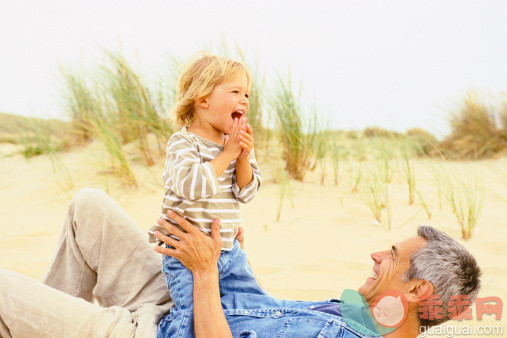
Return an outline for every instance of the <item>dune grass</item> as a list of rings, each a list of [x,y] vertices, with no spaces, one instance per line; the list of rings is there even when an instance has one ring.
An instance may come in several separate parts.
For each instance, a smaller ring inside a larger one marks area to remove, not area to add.
[[[505,111],[497,110],[492,102],[484,95],[475,90],[471,89],[464,93],[454,108],[450,113],[450,121],[451,133],[441,145],[448,152],[447,156],[460,159],[467,159],[472,160],[486,158],[493,156],[504,151],[507,147],[507,141],[505,138],[505,117],[502,131],[496,122],[505,115]]]
[[[26,159],[29,159],[37,155],[45,154],[49,160],[51,167],[50,171],[46,173],[60,190],[66,193],[71,189],[74,188],[74,183],[70,173],[58,154],[58,151],[62,150],[62,140],[57,141],[51,136],[50,122],[46,120],[36,119],[30,119],[24,130],[23,134],[25,134],[21,142],[24,146],[23,154]],[[40,171],[45,171],[45,169],[39,167]]]
[[[106,96],[107,92],[102,86],[102,82],[99,78],[94,78],[87,80],[62,67],[61,70],[64,82],[63,99],[65,103],[66,112],[70,116],[74,129],[75,134],[80,141],[87,141],[92,138],[96,138],[102,143],[109,154],[111,171],[126,183],[136,185],[135,176],[129,165],[118,134],[119,129],[115,128],[116,124],[116,117],[107,109],[108,103]]]
[[[336,141],[332,143],[330,155],[333,169],[333,173],[334,183],[337,187],[338,186],[342,179],[343,171],[344,173],[344,168],[345,156],[344,151]]]
[[[320,169],[320,183],[325,184],[330,160],[335,186],[347,175],[353,192],[359,191],[377,221],[387,228],[391,227],[391,204],[389,190],[393,177],[399,177],[395,164],[400,163],[408,191],[408,203],[413,204],[417,195],[429,218],[432,214],[423,196],[417,188],[414,167],[414,156],[452,155],[456,158],[478,159],[502,153],[507,139],[507,99],[497,109],[474,91],[467,92],[456,106],[451,117],[451,135],[440,144],[432,134],[416,128],[404,134],[378,127],[365,128],[364,132],[323,130],[331,124],[316,119],[324,114],[302,97],[301,90],[293,90],[290,72],[278,75],[270,88],[270,97],[266,97],[265,73],[258,58],[250,63],[237,43],[231,51],[224,39],[221,45],[207,49],[248,63],[253,76],[248,121],[254,130],[257,156],[264,150],[269,155],[274,136],[280,139],[284,164],[284,173],[281,180],[279,219],[283,200],[290,194],[289,177],[303,181],[308,170]],[[174,101],[180,60],[169,55],[167,64],[156,71],[160,76],[150,78],[141,72],[139,65],[129,62],[122,53],[105,51],[103,64],[85,72],[62,68],[63,102],[72,124],[65,127],[77,143],[85,143],[93,139],[100,140],[109,154],[111,171],[129,185],[138,185],[124,148],[127,143],[135,143],[139,155],[147,166],[153,165],[158,158],[152,141],[154,137],[160,155],[164,153],[164,144],[174,130],[168,118]],[[480,213],[480,195],[474,204],[470,195],[476,194],[472,187],[460,199],[449,192],[449,182],[459,186],[457,175],[443,176],[439,169],[434,167],[430,170],[437,189],[441,208],[443,197],[463,225],[465,235]],[[43,132],[47,127],[38,133],[32,130],[22,137],[27,157],[46,152],[53,153],[65,147],[64,138]],[[0,114],[0,141],[18,142],[2,124]],[[471,208],[465,219],[462,213]]]
[[[388,229],[391,229],[391,202],[389,188],[389,182],[386,181],[385,176],[385,163],[384,159],[377,159],[366,163],[362,169],[364,177],[360,184],[361,197],[371,211],[375,219],[379,224]]]
[[[416,194],[418,197],[421,203],[421,204],[427,215],[428,219],[431,219],[432,217],[432,213],[426,200],[423,195],[418,189],[414,189]]]
[[[272,104],[275,114],[281,142],[283,149],[283,157],[285,162],[285,166],[290,176],[297,180],[302,181],[311,164],[311,156],[316,134],[315,119],[304,114],[303,109],[298,97],[293,90],[291,84],[290,71],[287,78],[279,74],[273,91]]]
[[[414,199],[416,192],[416,185],[414,169],[413,161],[409,153],[408,146],[406,143],[401,145],[400,150],[400,154],[402,165],[403,170],[408,188],[408,204],[411,205],[414,203]]]
[[[289,198],[292,208],[294,208],[294,203],[292,195],[292,191],[291,189],[289,176],[287,170],[281,165],[278,174],[278,180],[280,185],[279,204],[277,212],[276,221],[278,222],[280,218],[285,198]]]
[[[321,185],[324,185],[326,176],[327,162],[327,157],[333,157],[333,154],[329,152],[331,148],[330,135],[326,131],[322,131],[317,133],[314,137],[313,148],[311,149],[312,155],[313,163],[310,167],[311,172],[318,166],[320,167],[321,175],[320,181]]]
[[[154,162],[147,136],[151,132],[158,137],[162,137],[165,124],[159,116],[155,108],[154,100],[147,86],[143,82],[141,75],[132,68],[121,54],[108,53],[108,61],[103,69],[102,74],[107,91],[105,96],[108,101],[107,107],[108,109],[107,114],[115,118],[114,123],[119,128],[119,133],[123,143],[128,143],[136,140],[141,154],[147,165],[152,166]]]
[[[91,86],[80,72],[74,70],[66,69],[60,65],[61,77],[61,81],[63,85],[62,101],[64,105],[64,109],[70,118],[72,126],[72,131],[78,143],[84,143],[92,139],[94,131],[93,121],[102,117],[102,109],[101,104]]]
[[[70,129],[70,123],[54,119],[45,119],[21,116],[3,113],[0,113],[0,143],[8,143],[21,145],[23,147],[22,154],[27,158],[47,153],[51,151],[56,152],[70,148],[72,145],[72,135]]]
[[[439,181],[443,188],[443,195],[452,212],[456,218],[460,227],[462,238],[466,241],[471,239],[484,204],[484,182],[482,172],[473,165],[469,164],[468,165],[459,167],[450,165],[440,165],[437,172],[439,176]]]

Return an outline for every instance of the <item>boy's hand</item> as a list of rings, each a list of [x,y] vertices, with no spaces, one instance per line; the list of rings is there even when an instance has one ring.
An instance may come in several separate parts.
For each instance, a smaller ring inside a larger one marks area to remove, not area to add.
[[[242,146],[240,145],[239,134],[241,126],[241,125],[240,121],[236,118],[234,120],[232,131],[230,135],[226,138],[226,140],[224,148],[224,152],[225,152],[231,155],[234,159],[238,157],[242,151]]]
[[[242,148],[242,150],[237,159],[247,157],[250,153],[254,146],[253,131],[250,125],[249,124],[245,124],[245,128],[244,129],[240,129],[238,137]]]

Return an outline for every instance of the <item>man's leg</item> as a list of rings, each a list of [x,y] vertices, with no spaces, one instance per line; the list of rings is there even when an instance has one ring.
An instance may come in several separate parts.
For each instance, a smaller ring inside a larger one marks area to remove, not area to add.
[[[134,222],[113,199],[103,192],[95,189],[87,188],[81,190],[72,200],[56,251],[45,277],[43,283],[71,295],[90,301],[95,298],[102,307],[119,306],[135,312],[134,317],[143,315],[152,321],[151,325],[156,325],[161,316],[169,311],[172,304],[161,270],[162,258],[148,243],[146,234],[142,233]]]
[[[131,313],[127,309],[119,307],[112,307],[104,308],[81,299],[69,295],[11,271],[0,269],[0,337],[133,337],[136,333],[136,324]]]

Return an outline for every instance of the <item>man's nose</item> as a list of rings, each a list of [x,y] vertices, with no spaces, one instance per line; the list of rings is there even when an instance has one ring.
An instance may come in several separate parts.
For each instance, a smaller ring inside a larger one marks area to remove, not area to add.
[[[371,256],[372,260],[373,260],[377,263],[381,263],[382,259],[382,252],[375,252],[371,254]]]

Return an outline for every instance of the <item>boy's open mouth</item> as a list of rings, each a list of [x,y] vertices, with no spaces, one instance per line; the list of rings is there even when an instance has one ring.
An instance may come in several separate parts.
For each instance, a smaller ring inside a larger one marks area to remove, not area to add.
[[[232,119],[234,120],[236,118],[240,119],[245,113],[246,112],[242,111],[238,110],[240,111],[236,111],[231,114]]]

